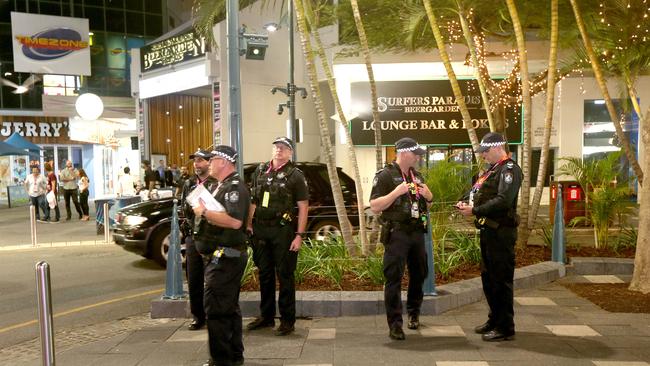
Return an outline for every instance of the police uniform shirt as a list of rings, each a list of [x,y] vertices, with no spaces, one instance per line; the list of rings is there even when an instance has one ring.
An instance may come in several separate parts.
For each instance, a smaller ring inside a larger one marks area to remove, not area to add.
[[[523,176],[521,169],[512,159],[507,159],[496,166],[492,165],[488,178],[482,183],[475,194],[474,201],[473,214],[477,216],[482,216],[496,218],[500,218],[507,214],[509,210],[516,210],[517,199]]]
[[[276,185],[280,188],[286,188],[291,197],[292,210],[295,206],[295,203],[299,201],[305,201],[309,199],[309,194],[307,182],[303,172],[294,165],[293,162],[289,161],[277,171],[272,169],[267,173],[270,163],[260,164],[256,169],[252,181],[252,203],[257,206],[256,213],[258,208],[263,207],[264,201],[264,192],[270,192],[269,200],[272,199],[271,185]],[[271,207],[271,203],[269,201],[266,206]]]
[[[191,177],[184,181],[182,188],[181,200],[180,201],[183,208],[183,213],[185,217],[193,223],[195,214],[190,204],[186,200],[187,196],[197,187],[199,181],[199,177],[196,175],[191,176]],[[213,189],[209,189],[212,185],[217,186],[218,182],[214,177],[209,175],[203,182],[203,184],[209,191],[213,191]]]
[[[220,183],[215,196],[215,199],[224,206],[227,214],[233,218],[242,221],[244,224],[247,220],[250,203],[250,195],[246,184],[241,180],[239,175],[237,172],[233,172]]]
[[[382,197],[388,194],[400,184],[404,181],[404,177],[398,164],[394,162],[377,172],[373,181],[373,186],[371,192],[371,200]],[[415,201],[415,196],[408,193],[406,193],[395,200],[384,212],[396,208],[395,206],[403,206],[402,212],[404,217],[396,221],[402,221],[411,217],[410,214],[411,200]],[[424,182],[422,175],[414,169],[410,168],[409,172],[406,176],[406,183],[412,183],[412,177],[415,177],[415,183],[420,184]],[[421,194],[419,205],[420,213],[426,212],[426,202]],[[392,174],[391,170],[397,170],[398,173]]]

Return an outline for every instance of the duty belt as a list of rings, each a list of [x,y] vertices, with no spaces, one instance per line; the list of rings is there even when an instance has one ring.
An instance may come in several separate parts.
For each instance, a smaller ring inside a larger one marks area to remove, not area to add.
[[[208,255],[201,255],[207,260],[209,260],[214,258],[218,259],[222,257],[240,257],[242,252],[241,250],[236,249],[232,247],[228,247],[218,246],[214,252]]]
[[[485,217],[477,217],[475,220],[475,227],[479,229],[487,227],[493,229],[497,229],[500,225],[500,223],[495,220]]]

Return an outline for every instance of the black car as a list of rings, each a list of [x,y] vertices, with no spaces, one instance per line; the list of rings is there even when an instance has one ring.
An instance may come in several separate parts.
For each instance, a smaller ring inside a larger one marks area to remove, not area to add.
[[[125,207],[117,213],[113,230],[113,238],[116,243],[127,250],[152,259],[165,267],[166,263],[171,227],[171,219],[173,208],[173,198],[166,198],[138,203]],[[309,188],[309,214],[307,228],[310,238],[320,241],[329,235],[340,236],[340,227],[337,216],[330,183],[326,165],[319,163],[297,163],[296,165],[306,176]],[[338,173],[341,186],[349,219],[353,226],[358,226],[358,215],[355,181],[338,168]],[[246,164],[244,168],[245,179],[249,187],[255,168],[260,164]],[[182,243],[180,248],[184,253],[184,247]]]

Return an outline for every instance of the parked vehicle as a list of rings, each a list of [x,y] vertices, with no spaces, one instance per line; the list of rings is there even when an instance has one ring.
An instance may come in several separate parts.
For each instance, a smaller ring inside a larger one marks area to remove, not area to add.
[[[117,213],[113,233],[114,241],[124,249],[154,260],[165,267],[166,263],[171,227],[171,219],[173,207],[173,198],[164,198],[139,203],[125,207]],[[330,235],[336,236],[340,235],[340,225],[338,221],[326,165],[317,163],[298,162],[297,167],[302,170],[307,179],[309,188],[309,217],[306,231],[313,240],[321,240]],[[339,168],[338,173],[348,215],[353,226],[358,226],[358,214],[355,182]],[[259,164],[245,164],[244,171],[245,180],[249,186],[255,169]],[[181,238],[181,251],[184,259],[184,249],[183,238]],[[181,226],[185,219],[181,218]]]

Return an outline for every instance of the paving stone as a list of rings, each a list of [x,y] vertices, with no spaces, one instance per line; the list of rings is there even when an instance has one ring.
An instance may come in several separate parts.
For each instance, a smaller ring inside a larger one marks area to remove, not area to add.
[[[432,326],[422,327],[419,331],[420,334],[425,337],[465,337],[465,333],[460,326],[456,325],[451,325],[447,326]]]
[[[601,361],[596,360],[592,361],[594,365],[599,366],[649,366],[648,362],[638,361]]]
[[[515,303],[516,301],[519,305],[526,306],[555,306],[557,305],[554,301],[547,297],[514,297]]]
[[[307,338],[309,340],[328,340],[335,339],[336,333],[336,329],[334,328],[313,328],[315,329],[310,329]]]
[[[586,325],[545,325],[553,334],[560,336],[573,337],[579,337],[600,336],[600,334],[590,327]]]
[[[624,283],[624,281],[614,275],[584,275],[583,277],[585,278],[592,283],[609,284]]]
[[[434,364],[437,366],[489,366],[488,362],[482,361],[438,361]]]

